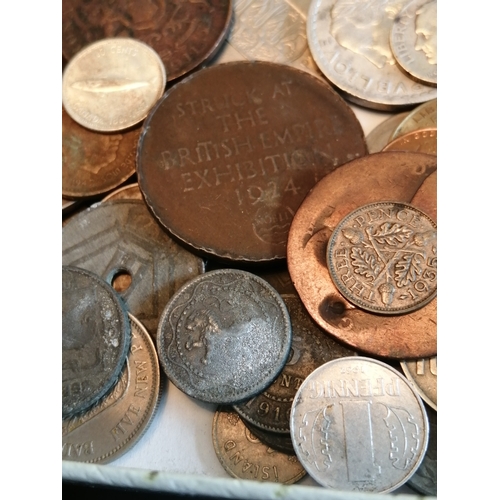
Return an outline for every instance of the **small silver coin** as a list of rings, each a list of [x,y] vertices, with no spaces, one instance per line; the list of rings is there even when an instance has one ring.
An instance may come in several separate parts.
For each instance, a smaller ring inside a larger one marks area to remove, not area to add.
[[[285,305],[278,293],[264,280],[250,273],[239,270],[223,269],[210,272],[193,279],[178,290],[165,309],[160,319],[157,335],[157,349],[161,365],[168,377],[180,390],[196,399],[210,403],[231,404],[240,402],[257,394],[269,386],[284,366],[289,354],[291,345],[291,321]]]
[[[429,432],[429,427],[425,408],[420,398],[409,383],[398,371],[386,364],[374,359],[358,356],[337,359],[326,363],[318,368],[307,377],[294,398],[290,420],[292,442],[298,458],[311,477],[323,486],[345,491],[359,491],[385,493],[392,491],[404,484],[420,466],[427,448]]]
[[[96,275],[85,270],[70,266],[62,266],[62,414],[64,418],[71,416],[88,408],[108,392],[115,383],[125,363],[130,343],[130,323],[123,303],[112,287]]]

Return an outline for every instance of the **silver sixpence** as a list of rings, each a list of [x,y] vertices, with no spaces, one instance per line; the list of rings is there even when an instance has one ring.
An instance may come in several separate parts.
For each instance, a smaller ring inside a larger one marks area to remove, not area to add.
[[[157,349],[162,368],[170,379],[180,390],[196,399],[210,403],[233,404],[254,396],[269,386],[284,366],[289,354],[291,345],[291,321],[285,305],[279,294],[264,280],[250,273],[241,270],[223,269],[210,272],[193,279],[178,290],[166,307],[160,319],[157,335]]]
[[[86,409],[108,392],[117,380],[125,363],[130,343],[130,323],[123,303],[112,287],[96,275],[85,270],[70,266],[62,266],[62,416],[68,417]]]
[[[299,389],[293,401],[290,423],[292,440],[297,456],[308,473],[323,486],[345,491],[360,491],[386,493],[394,490],[402,485],[415,473],[423,459],[428,444],[429,428],[426,412],[422,401],[405,378],[390,366],[377,360],[358,356],[337,359],[324,364],[309,375]]]
[[[414,311],[429,303],[437,294],[437,225],[427,214],[409,204],[391,201],[366,204],[352,211],[338,223],[329,240],[326,259],[330,275],[337,288],[348,301],[365,310],[382,314],[401,314]]]

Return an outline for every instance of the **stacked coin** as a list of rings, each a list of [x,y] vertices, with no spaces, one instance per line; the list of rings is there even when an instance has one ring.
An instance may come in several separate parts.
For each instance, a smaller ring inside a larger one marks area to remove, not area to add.
[[[223,471],[234,477],[291,484],[309,473],[318,485],[347,490],[390,491],[407,482],[423,494],[435,495],[437,452],[427,443],[437,432],[424,416],[437,406],[436,373],[435,211],[437,108],[433,55],[432,3],[413,0],[399,4],[378,0],[366,12],[388,13],[369,20],[346,2],[235,1],[232,24],[230,1],[156,3],[139,12],[130,2],[99,2],[100,16],[92,15],[92,2],[64,1],[63,6],[63,50],[68,59],[63,114],[63,196],[79,202],[81,211],[63,221],[63,263],[93,272],[121,301],[131,318],[131,342],[108,384],[78,408],[63,414],[63,459],[97,462],[113,461],[141,437],[155,415],[159,368],[187,397],[213,408],[212,442]],[[129,42],[152,46],[167,69],[161,91],[148,105],[142,92],[158,80],[144,70],[139,76],[118,71],[135,57]],[[88,341],[94,320],[79,320],[81,338],[72,333],[68,341],[91,349],[85,361],[73,357],[63,364],[63,373],[90,366],[96,340]],[[397,112],[366,137],[358,118],[368,113],[345,102],[341,96],[365,107]],[[87,53],[78,51],[90,43],[92,57],[114,72],[71,76],[70,68]],[[349,275],[369,280],[350,288],[355,297],[341,294],[346,272],[333,279],[352,254]],[[350,364],[324,382],[310,382],[323,368],[345,359]],[[342,219],[367,204],[392,203],[351,216],[370,224],[347,228]],[[409,25],[419,37],[417,57],[402,45]],[[406,307],[390,309],[399,299],[391,286],[405,282]],[[417,308],[411,306],[417,280],[427,293]],[[395,441],[412,433],[411,451],[396,449]],[[409,63],[423,55],[431,70],[424,74]],[[356,295],[382,302],[374,310],[356,302]],[[335,469],[335,480],[324,480],[314,469]],[[122,112],[121,96],[139,113]],[[358,35],[372,37],[371,49],[354,38]],[[110,427],[113,447],[98,429]],[[395,362],[400,363],[408,382],[398,378]],[[103,49],[104,37],[128,37],[109,39],[114,49]],[[113,114],[105,119],[106,102],[112,102]],[[74,299],[86,319],[84,299]],[[390,466],[378,458],[390,451]],[[76,324],[73,311],[63,324]],[[75,298],[63,291],[63,305]],[[372,365],[384,372],[371,378]],[[417,226],[429,216],[429,228]],[[353,428],[341,424],[353,416]],[[108,63],[112,53],[122,62]],[[396,427],[401,417],[410,423]]]

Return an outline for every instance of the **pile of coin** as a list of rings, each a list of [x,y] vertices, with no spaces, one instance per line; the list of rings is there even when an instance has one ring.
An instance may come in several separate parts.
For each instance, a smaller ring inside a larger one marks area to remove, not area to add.
[[[160,372],[189,398],[214,405],[213,446],[223,468],[234,477],[291,484],[308,474],[320,485],[341,490],[388,492],[408,483],[423,494],[436,495],[437,252],[436,247],[437,103],[435,1],[411,0],[396,2],[373,0],[369,5],[329,0],[305,2],[218,0],[145,3],[64,1],[63,9],[63,131],[63,459],[107,463],[127,451],[147,431],[161,397]],[[394,114],[365,136],[356,107],[345,101]]]

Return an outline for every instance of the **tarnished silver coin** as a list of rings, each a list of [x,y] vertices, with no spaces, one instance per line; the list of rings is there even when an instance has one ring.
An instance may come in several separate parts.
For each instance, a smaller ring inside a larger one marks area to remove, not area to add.
[[[152,216],[143,201],[129,200],[105,201],[75,215],[62,229],[62,264],[67,265],[74,265],[96,273],[115,288],[127,305],[129,311],[137,317],[152,334],[156,334],[159,318],[168,301],[178,288],[205,270],[203,261],[173,241]]]
[[[437,411],[437,356],[429,358],[424,358],[416,360],[409,360],[401,361],[401,366],[405,375],[418,393],[426,403],[430,405],[433,409]]]
[[[437,294],[437,225],[428,215],[407,203],[388,201],[364,205],[351,212],[341,220],[331,235],[327,249],[327,262],[331,278],[342,295],[353,304],[368,311],[383,314],[402,314],[417,310],[431,301]]]
[[[62,418],[71,416],[88,408],[111,389],[117,380],[124,365],[130,344],[130,323],[123,303],[112,287],[94,273],[71,266],[62,266]]]
[[[160,377],[159,365],[154,345],[144,326],[135,318],[129,314],[131,325],[131,344],[127,359],[118,381],[111,392],[86,411],[76,416],[62,420],[62,460],[96,463],[107,463],[119,457],[131,448],[146,431],[155,413],[159,399]]]
[[[408,114],[408,115],[397,127],[394,131],[391,140],[393,140],[400,136],[412,131],[427,128],[437,128],[437,99],[433,99],[418,106]]]
[[[285,305],[279,294],[264,280],[250,273],[240,270],[222,269],[203,274],[181,287],[168,304],[160,319],[157,336],[157,349],[161,365],[168,377],[181,391],[201,401],[223,404],[234,404],[252,397],[269,386],[284,366],[290,351],[292,333],[290,318]]]
[[[386,364],[374,359],[357,356],[337,359],[326,363],[309,375],[299,389],[293,401],[290,425],[292,440],[297,456],[308,473],[321,485],[343,491],[390,492],[404,484],[418,468],[427,449],[429,429],[425,408],[419,397],[408,382],[398,371]]]
[[[428,84],[437,85],[437,0],[409,0],[405,4],[394,21],[390,34],[390,46],[397,63],[412,77]]]
[[[212,438],[215,452],[222,466],[230,476],[241,479],[249,479],[268,482],[275,482],[285,484],[293,484],[303,477],[306,473],[296,456],[274,450],[265,444],[246,427],[237,413],[228,408],[219,407],[214,416],[212,431]]]
[[[129,38],[106,38],[89,45],[76,54],[69,62],[64,71],[62,85],[62,96],[64,108],[77,123],[92,130],[106,132],[122,130],[128,128],[144,119],[156,102],[163,94],[166,84],[166,72],[163,62],[155,51],[143,42]]]
[[[389,38],[393,22],[401,10],[402,2],[394,0],[372,0],[361,2],[354,2],[350,0],[312,0],[307,19],[307,37],[312,55],[323,74],[342,92],[346,99],[366,107],[383,110],[391,110],[403,106],[410,106],[434,99],[437,95],[437,88],[416,82],[398,67],[390,47]]]
[[[280,374],[268,388],[250,400],[234,406],[235,411],[245,420],[264,430],[283,433],[289,433],[290,414],[292,402],[296,392],[304,380],[314,369],[328,361],[336,358],[356,355],[355,351],[340,344],[333,338],[320,329],[312,319],[302,303],[298,295],[283,294],[282,297],[288,309],[292,325],[292,348],[287,362]]]
[[[394,115],[382,122],[369,133],[366,138],[367,147],[370,154],[372,153],[379,152],[388,144],[397,126],[408,116],[408,112],[403,112]]]

